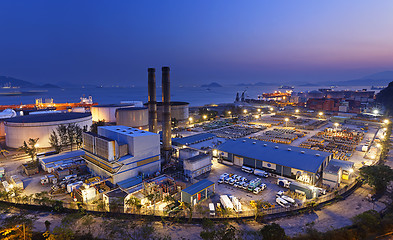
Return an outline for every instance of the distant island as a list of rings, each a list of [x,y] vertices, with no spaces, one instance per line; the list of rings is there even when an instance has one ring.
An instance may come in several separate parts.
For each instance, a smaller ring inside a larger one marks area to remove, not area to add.
[[[213,83],[201,85],[201,87],[205,87],[209,88],[216,87],[221,87],[223,86],[215,82],[211,82]]]
[[[51,88],[60,88],[59,86],[52,84],[49,83],[41,85],[32,83],[31,82],[15,78],[6,76],[0,76],[0,88],[42,88],[46,89]]]
[[[264,82],[259,82],[255,83],[242,83],[235,85],[238,86],[273,86],[277,85],[276,83]]]
[[[348,80],[346,81],[341,81],[329,82],[328,85],[347,86],[387,86],[392,80],[393,82],[393,71],[383,71],[385,72],[381,72],[369,75],[359,79]]]

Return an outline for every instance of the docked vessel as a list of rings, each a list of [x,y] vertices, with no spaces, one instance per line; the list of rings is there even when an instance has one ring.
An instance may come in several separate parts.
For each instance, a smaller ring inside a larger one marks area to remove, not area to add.
[[[44,99],[44,101],[40,98],[36,99],[34,104],[24,104],[4,105],[0,105],[0,110],[11,109],[18,110],[22,110],[38,109],[43,110],[41,109],[60,110],[66,110],[74,108],[82,107],[85,108],[89,108],[92,106],[97,105],[97,103],[94,103],[91,96],[87,97],[89,98],[82,97],[80,102],[76,103],[55,103],[54,104],[53,99]]]
[[[278,88],[281,89],[293,89],[296,87],[292,86],[282,85]]]

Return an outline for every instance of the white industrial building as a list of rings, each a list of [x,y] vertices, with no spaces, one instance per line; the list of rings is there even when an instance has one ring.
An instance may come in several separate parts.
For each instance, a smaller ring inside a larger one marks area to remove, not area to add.
[[[5,131],[6,145],[11,148],[18,148],[23,145],[23,142],[29,140],[29,138],[39,138],[39,147],[44,148],[51,147],[49,143],[49,138],[52,131],[56,131],[57,127],[61,125],[74,124],[78,125],[82,128],[86,127],[89,128],[92,124],[92,117],[90,113],[77,113],[71,112],[69,113],[58,113],[36,114],[17,117],[10,118],[5,120]]]
[[[114,184],[139,175],[145,174],[152,174],[161,171],[160,150],[160,138],[158,134],[153,133],[125,126],[104,126],[98,128],[98,134],[88,133],[83,133],[83,148],[86,154],[83,158],[85,158],[88,167],[94,175],[104,178],[110,178]]]
[[[183,163],[184,173],[187,178],[192,181],[195,178],[203,174],[211,171],[212,162],[211,164],[212,157],[210,155],[206,154],[200,154],[183,160]]]

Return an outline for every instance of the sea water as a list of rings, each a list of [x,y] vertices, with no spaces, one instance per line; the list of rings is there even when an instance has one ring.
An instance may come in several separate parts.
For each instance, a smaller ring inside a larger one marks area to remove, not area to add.
[[[55,88],[43,90],[44,89],[0,89],[0,105],[23,104],[31,104],[35,103],[35,99],[40,98],[43,100],[52,98],[55,103],[80,102],[80,98],[83,96],[85,97],[92,96],[94,102],[100,104],[114,104],[123,101],[138,101],[147,102],[147,87],[80,87],[76,88]],[[182,101],[189,102],[191,106],[202,106],[208,104],[230,103],[234,102],[237,92],[240,94],[245,91],[246,98],[256,98],[263,93],[278,91],[287,91],[284,89],[280,89],[276,86],[253,86],[249,87],[239,86],[228,86],[207,88],[205,87],[187,87],[171,86],[171,101]],[[294,92],[318,90],[320,88],[329,88],[329,86],[320,86],[316,87],[295,87]],[[335,87],[335,90],[340,90],[347,89],[351,90],[364,89],[370,89],[370,87],[356,86]],[[157,87],[157,101],[161,101],[161,88]]]

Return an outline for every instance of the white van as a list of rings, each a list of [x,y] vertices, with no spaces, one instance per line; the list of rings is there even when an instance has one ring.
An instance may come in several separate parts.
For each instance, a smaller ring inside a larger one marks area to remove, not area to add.
[[[253,173],[253,169],[249,167],[246,166],[242,166],[242,171],[249,173]]]
[[[255,175],[267,178],[268,177],[268,173],[263,170],[255,169],[254,171],[254,175]]]
[[[287,201],[282,198],[278,197],[277,199],[276,197],[276,203],[285,208],[289,208],[290,206],[290,205]]]
[[[215,210],[214,203],[209,203],[210,216],[215,216]]]

